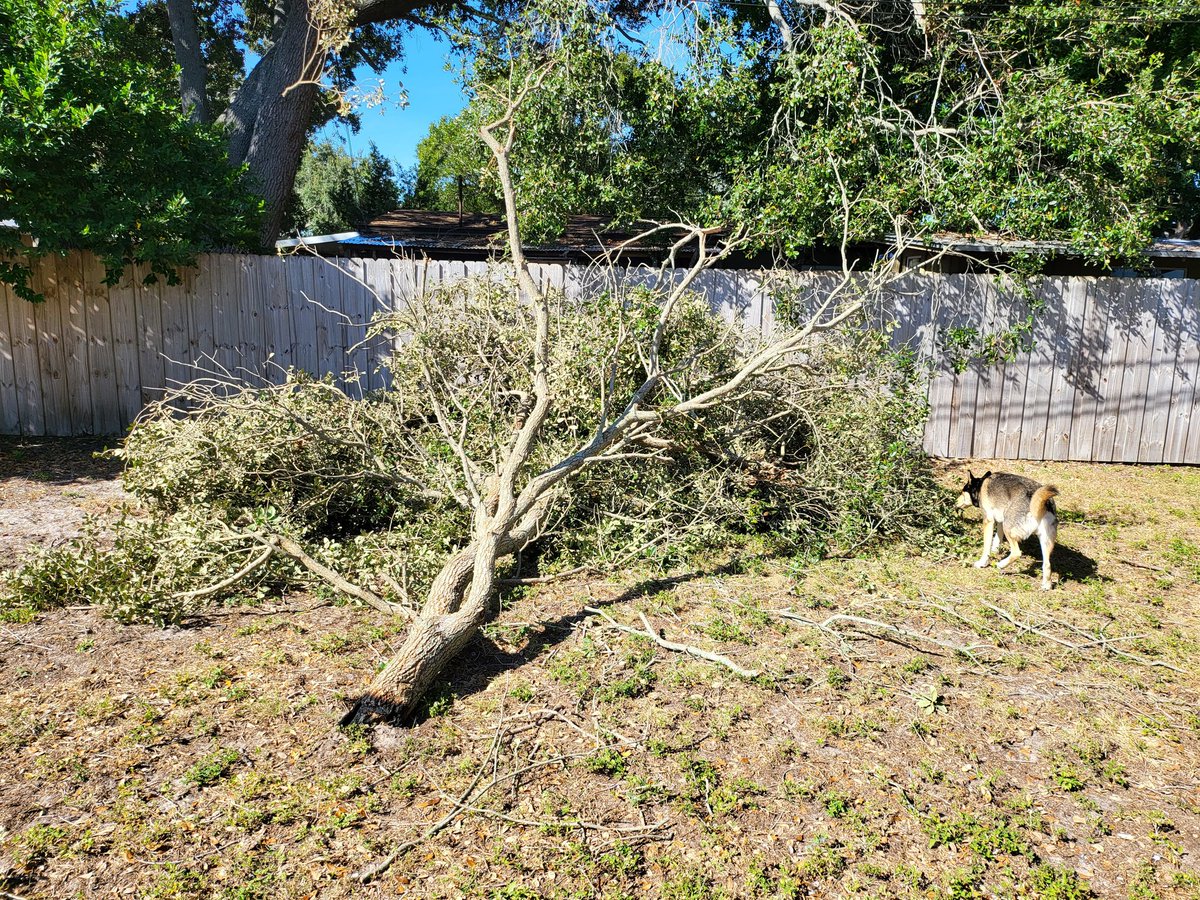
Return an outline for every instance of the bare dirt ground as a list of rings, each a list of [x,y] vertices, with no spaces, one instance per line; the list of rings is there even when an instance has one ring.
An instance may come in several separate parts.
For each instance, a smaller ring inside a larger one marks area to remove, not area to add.
[[[88,610],[61,610],[32,617],[12,607],[0,628],[0,897],[279,898],[407,897],[570,898],[1024,897],[1199,898],[1200,890],[1200,470],[1012,463],[1002,467],[1059,484],[1062,522],[1054,592],[1042,593],[1031,558],[1005,573],[970,568],[979,548],[974,526],[951,548],[886,547],[858,557],[802,566],[745,556],[684,572],[638,572],[545,585],[509,597],[410,726],[339,732],[336,719],[404,635],[401,621],[299,595],[259,608],[220,609],[179,629],[119,625]],[[14,462],[8,443],[0,476],[6,520],[26,530],[6,533],[4,548],[56,539],[81,510],[98,510],[121,497],[109,470],[79,469],[41,448]],[[711,650],[765,674],[754,680],[616,629],[585,605],[635,628],[641,612],[667,639]],[[347,877],[399,849],[393,865],[364,886]],[[956,488],[958,466],[942,476]]]
[[[117,477],[121,466],[114,460],[96,458],[95,454],[105,448],[104,442],[93,439],[19,439],[0,436],[0,570],[14,565],[20,554],[35,546],[52,546],[77,536],[86,516],[105,516],[127,499]]]

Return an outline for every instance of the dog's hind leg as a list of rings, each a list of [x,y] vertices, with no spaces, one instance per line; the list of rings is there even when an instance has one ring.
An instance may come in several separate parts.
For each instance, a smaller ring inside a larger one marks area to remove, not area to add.
[[[1052,590],[1052,583],[1051,556],[1054,549],[1056,537],[1056,523],[1045,515],[1039,524],[1038,533],[1043,562],[1042,569],[1042,590]]]
[[[998,569],[1004,569],[1014,561],[1021,557],[1022,553],[1020,547],[1019,541],[1010,534],[1006,535],[1010,549],[1009,555],[997,563]]]
[[[984,536],[982,553],[980,559],[973,564],[977,568],[985,568],[989,563],[992,544],[995,528],[995,523],[989,518],[985,518],[984,525]]]

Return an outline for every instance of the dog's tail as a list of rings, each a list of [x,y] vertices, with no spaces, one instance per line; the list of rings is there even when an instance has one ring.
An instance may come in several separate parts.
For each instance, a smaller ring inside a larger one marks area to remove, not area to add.
[[[1030,509],[1031,514],[1035,521],[1041,521],[1053,497],[1057,496],[1059,492],[1056,486],[1050,485],[1043,485],[1036,490],[1031,498]]]

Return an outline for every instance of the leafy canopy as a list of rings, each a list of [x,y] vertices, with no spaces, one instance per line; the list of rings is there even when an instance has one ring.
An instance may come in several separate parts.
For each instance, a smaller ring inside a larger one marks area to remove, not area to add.
[[[793,254],[814,245],[900,234],[948,232],[1064,242],[1099,262],[1136,255],[1160,229],[1200,213],[1196,148],[1200,139],[1200,22],[1180,0],[1082,0],[1078,2],[941,0],[916,19],[911,4],[898,3],[780,4],[792,35],[787,44],[762,7],[741,3],[694,6],[667,19],[668,53],[657,42],[629,39],[606,14],[602,5],[545,3],[474,52],[470,107],[455,120],[437,124],[427,140],[440,148],[420,161],[418,184],[445,184],[460,160],[478,160],[476,125],[494,115],[512,71],[534,71],[551,51],[570,60],[547,74],[524,108],[514,154],[514,171],[531,237],[553,234],[572,213],[602,213],[622,221],[681,217],[709,225],[744,225],[761,245]],[[495,187],[484,169],[467,198],[486,209],[495,205]]]
[[[355,157],[338,145],[327,141],[311,144],[301,162],[295,184],[295,202],[292,216],[295,228],[310,234],[329,234],[356,228],[380,214],[394,209],[400,204],[401,192],[392,163],[372,143],[366,156]]]
[[[491,155],[478,137],[479,124],[474,117],[475,109],[468,109],[456,116],[447,116],[431,124],[428,134],[418,144],[414,189],[409,202],[412,208],[442,211],[497,212],[502,208],[498,182],[494,174]]]
[[[31,255],[74,248],[94,251],[104,262],[109,282],[115,282],[128,262],[147,262],[154,272],[174,279],[175,267],[189,263],[200,250],[251,242],[260,204],[242,188],[240,173],[228,165],[222,134],[217,129],[193,125],[182,116],[173,72],[148,63],[136,54],[137,40],[112,0],[0,0],[0,219],[12,219],[37,242],[36,248],[24,247],[16,230],[0,230],[0,250]],[[22,297],[37,299],[28,282],[28,268],[11,258],[0,264],[0,277],[13,284]]]

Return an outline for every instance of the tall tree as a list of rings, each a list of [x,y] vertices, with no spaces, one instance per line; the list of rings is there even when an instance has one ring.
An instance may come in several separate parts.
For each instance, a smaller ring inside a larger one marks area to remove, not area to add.
[[[166,0],[166,4],[172,36],[174,52],[179,65],[179,81],[181,97],[184,109],[194,121],[205,123],[211,121],[207,95],[207,75],[204,65],[195,11],[190,0]]]
[[[503,208],[496,179],[490,175],[492,158],[478,137],[478,123],[469,109],[456,116],[445,117],[431,124],[428,134],[418,143],[415,182],[410,204],[413,208],[445,211],[494,213]]]
[[[110,281],[117,278],[127,262],[144,262],[168,278],[204,248],[245,244],[256,231],[259,203],[242,186],[240,169],[226,164],[222,134],[214,127],[193,123],[180,113],[171,70],[146,61],[138,51],[140,37],[109,0],[0,0],[0,219],[14,219],[20,230],[0,229],[0,248],[12,254],[35,254],[71,248],[92,250],[104,260]],[[29,299],[37,299],[27,282],[28,268],[10,256],[0,264],[0,277]],[[23,246],[19,231],[36,237],[36,247]]]
[[[345,109],[321,90],[323,84],[337,92],[352,88],[356,68],[365,65],[377,71],[402,55],[402,36],[415,26],[434,26],[453,21],[474,20],[493,33],[503,29],[505,10],[517,5],[507,0],[164,0],[147,0],[143,7],[169,20],[171,36],[189,108],[197,110],[194,99],[214,65],[225,65],[240,43],[255,51],[259,58],[234,88],[223,109],[212,112],[228,132],[230,162],[247,166],[251,181],[266,203],[259,239],[268,246],[276,239],[285,221],[295,175],[313,123]],[[645,11],[659,5],[653,0],[617,0],[605,4],[614,15],[629,23],[643,22]],[[195,21],[200,38],[194,41],[188,28]],[[231,43],[221,38],[231,33],[238,37]],[[210,86],[207,95],[211,104],[214,93]]]
[[[356,157],[331,142],[319,142],[309,147],[301,163],[295,184],[295,206],[292,216],[295,228],[314,234],[328,234],[362,226],[367,221],[400,205],[401,191],[392,165],[372,143],[366,155]]]
[[[1195,147],[1200,145],[1200,25],[1174,0],[1156,0],[1133,7],[1121,0],[1099,0],[1070,4],[1017,0],[1001,3],[950,2],[933,5],[793,2],[713,5],[676,24],[672,36],[688,53],[668,67],[651,47],[619,34],[570,48],[571,64],[549,74],[542,89],[526,102],[527,123],[515,138],[512,166],[528,236],[545,237],[576,213],[601,213],[627,221],[684,214],[708,226],[754,221],[761,244],[789,254],[851,238],[878,238],[899,230],[962,233],[1063,242],[1099,261],[1136,255],[1158,230],[1195,219],[1200,209]],[[471,105],[452,122],[436,124],[423,145],[438,149],[421,160],[418,187],[445,181],[450,170],[438,160],[481,159],[482,145],[470,125],[495,115],[490,85],[505,82],[507,70],[483,57],[476,60]],[[847,198],[870,197],[847,223],[843,214]],[[485,173],[486,203],[496,196],[496,177]]]

